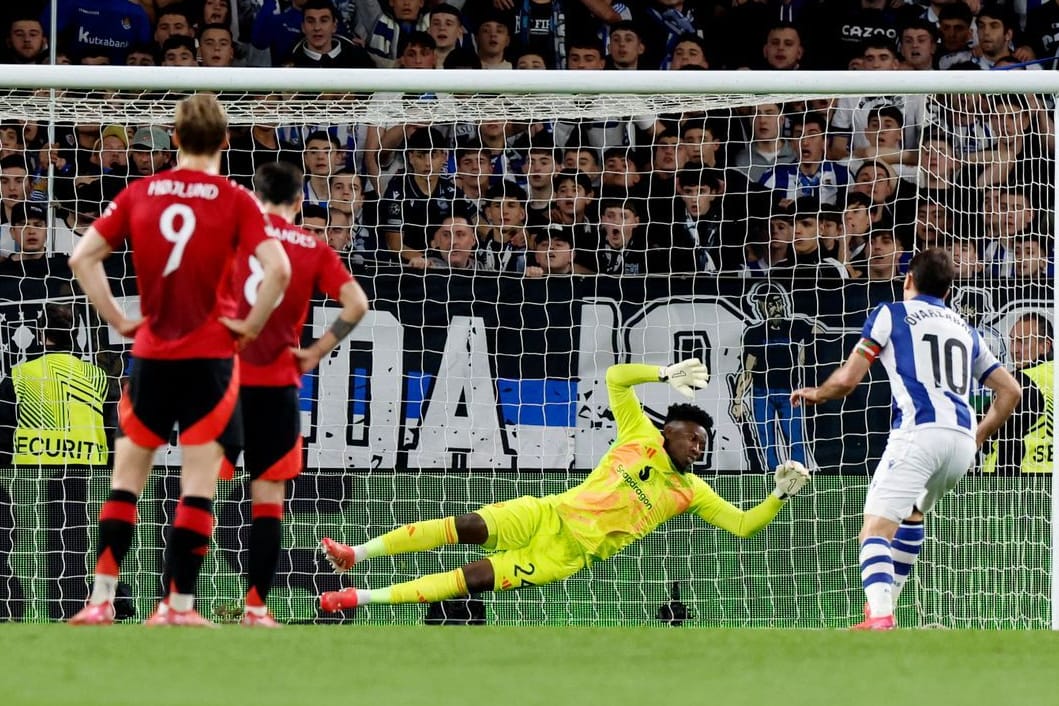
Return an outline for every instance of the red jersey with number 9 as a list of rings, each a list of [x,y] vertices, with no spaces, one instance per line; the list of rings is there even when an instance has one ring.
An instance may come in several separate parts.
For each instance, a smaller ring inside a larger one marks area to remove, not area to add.
[[[144,324],[136,331],[132,355],[149,359],[228,358],[235,354],[235,337],[219,320],[220,316],[234,317],[238,306],[230,286],[232,265],[237,251],[253,252],[266,237],[264,215],[255,197],[246,189],[220,176],[187,169],[173,169],[129,184],[93,225],[114,249],[127,240],[131,248]]]
[[[241,384],[245,386],[278,386],[301,385],[301,371],[290,349],[299,346],[303,327],[311,298],[318,291],[338,301],[342,286],[354,278],[328,243],[273,213],[267,217],[266,234],[282,243],[291,265],[291,278],[285,293],[257,338],[240,353],[240,368]],[[264,270],[250,251],[241,250],[235,262],[234,281],[239,302],[238,316],[243,319],[253,305]]]

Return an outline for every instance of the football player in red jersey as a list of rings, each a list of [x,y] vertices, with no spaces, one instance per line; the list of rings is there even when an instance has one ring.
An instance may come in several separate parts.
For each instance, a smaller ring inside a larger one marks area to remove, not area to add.
[[[308,372],[352,330],[368,309],[367,297],[328,242],[293,224],[303,202],[302,174],[296,167],[280,162],[262,165],[255,174],[253,187],[266,212],[266,233],[283,245],[291,264],[291,280],[281,300],[258,337],[240,353],[241,378],[240,397],[245,433],[244,466],[251,479],[252,519],[249,544],[248,583],[243,625],[262,627],[279,627],[266,608],[266,599],[273,582],[281,548],[283,507],[286,483],[302,471],[302,441],[298,392],[303,374]],[[306,349],[298,348],[313,292],[320,292],[341,303],[342,308],[327,332]],[[236,258],[235,279],[242,314],[258,302],[261,269],[254,256],[244,251]],[[228,461],[221,477],[229,477],[238,449],[227,449]]]
[[[222,149],[227,139],[227,115],[214,95],[198,94],[180,102],[176,108],[174,140],[180,150],[175,168],[130,184],[82,237],[69,261],[81,286],[102,317],[122,335],[133,337],[133,366],[119,406],[120,435],[116,444],[110,496],[100,510],[94,585],[87,606],[71,619],[72,624],[109,624],[114,618],[113,600],[122,561],[131,544],[137,519],[136,504],[150,472],[155,449],[166,444],[175,423],[179,426],[182,453],[181,494],[165,550],[166,596],[148,625],[211,625],[194,609],[194,590],[213,529],[212,501],[223,456],[223,444],[242,442],[241,417],[233,413],[238,399],[239,375],[235,349],[252,341],[261,330],[290,278],[289,262],[279,241],[265,235],[264,214],[251,193],[218,175]],[[131,245],[142,319],[130,319],[114,299],[104,273],[102,261],[126,240]],[[236,319],[237,303],[231,288],[232,265],[239,249],[254,252],[263,269],[256,304],[243,319]]]

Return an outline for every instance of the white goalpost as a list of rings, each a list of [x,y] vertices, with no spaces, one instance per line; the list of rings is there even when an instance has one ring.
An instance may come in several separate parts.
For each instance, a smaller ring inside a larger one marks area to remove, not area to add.
[[[697,470],[722,496],[745,508],[765,495],[772,463],[795,457],[815,471],[813,482],[759,537],[739,541],[689,516],[675,519],[622,554],[558,585],[478,597],[469,604],[430,609],[431,619],[468,620],[459,610],[501,624],[662,624],[816,627],[846,626],[862,609],[855,541],[865,491],[889,430],[890,398],[885,376],[876,372],[849,400],[802,415],[783,404],[784,390],[821,380],[843,360],[873,306],[896,298],[910,253],[934,243],[953,250],[961,275],[951,301],[1008,367],[1024,373],[1043,402],[985,448],[968,477],[927,519],[927,541],[897,614],[902,626],[1059,629],[1059,534],[1053,430],[1059,385],[1051,371],[1056,295],[1059,75],[1050,71],[932,72],[549,72],[6,66],[0,89],[0,131],[16,131],[0,156],[5,180],[24,180],[24,198],[50,207],[49,256],[58,260],[137,168],[137,130],[167,134],[176,102],[191,91],[218,91],[228,112],[233,136],[224,167],[243,184],[262,161],[285,159],[305,168],[307,215],[341,253],[371,297],[373,312],[302,387],[306,471],[291,487],[281,565],[270,603],[282,621],[319,622],[314,596],[342,585],[381,586],[481,556],[466,548],[376,560],[339,579],[313,553],[321,535],[358,542],[405,522],[470,511],[485,503],[562,491],[590,472],[615,436],[602,379],[616,361],[667,364],[693,353],[710,362],[711,384],[696,400],[714,420],[707,457]],[[43,461],[0,468],[0,619],[61,619],[84,600],[94,559],[92,527],[107,486],[107,467]],[[128,363],[127,346],[55,277],[17,280],[0,271],[0,382],[41,351],[35,337],[44,301],[74,302],[78,352],[120,382]],[[222,619],[241,598],[249,519],[247,479],[240,475],[218,492],[218,532],[202,575],[202,596]],[[143,614],[160,593],[161,529],[175,502],[177,451],[166,449],[140,507],[141,523],[123,577]],[[467,211],[479,240],[468,262],[433,241],[441,216]],[[421,623],[422,607],[370,607],[342,620]],[[440,169],[415,182],[411,151],[445,152]],[[125,306],[138,302],[127,263],[107,270]],[[388,246],[395,232],[400,243],[419,242],[427,268],[413,269]],[[676,398],[645,385],[636,392],[656,421]],[[317,336],[333,317],[332,303],[315,301],[306,332]],[[18,253],[8,224],[0,229],[0,256]],[[41,162],[42,142],[55,140],[62,160]],[[148,160],[165,167],[173,154],[156,145]],[[548,254],[569,249],[569,274]],[[974,390],[979,412],[990,402],[984,391]]]

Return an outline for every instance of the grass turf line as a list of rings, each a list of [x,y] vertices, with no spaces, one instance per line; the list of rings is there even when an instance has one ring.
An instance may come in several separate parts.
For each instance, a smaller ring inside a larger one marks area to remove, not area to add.
[[[130,706],[210,705],[289,706],[329,702],[370,706],[507,704],[601,706],[684,704],[815,706],[836,704],[892,706],[897,703],[957,703],[961,706],[1056,703],[1053,656],[1059,652],[1059,632],[904,631],[886,634],[834,631],[632,628],[559,628],[299,626],[273,631],[226,627],[219,630],[149,629],[134,625],[105,628],[12,624],[0,626],[4,680],[2,703],[8,706],[47,704]]]

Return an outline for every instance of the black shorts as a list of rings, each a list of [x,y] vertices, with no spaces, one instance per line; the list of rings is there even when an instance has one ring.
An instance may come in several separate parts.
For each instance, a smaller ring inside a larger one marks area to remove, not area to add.
[[[242,444],[243,428],[240,415],[235,414],[238,398],[238,363],[236,359],[203,359],[172,360],[135,359],[119,405],[120,433],[138,445],[147,448],[155,448],[167,444],[175,423],[179,427],[181,445],[198,445],[216,441],[226,446]]]
[[[240,391],[240,406],[245,437],[242,449],[245,469],[252,480],[263,480],[282,481],[296,477],[303,468],[301,424],[298,387],[292,385],[279,387],[271,386],[243,386]],[[226,465],[221,477],[231,479],[240,449],[233,446],[225,446]]]

